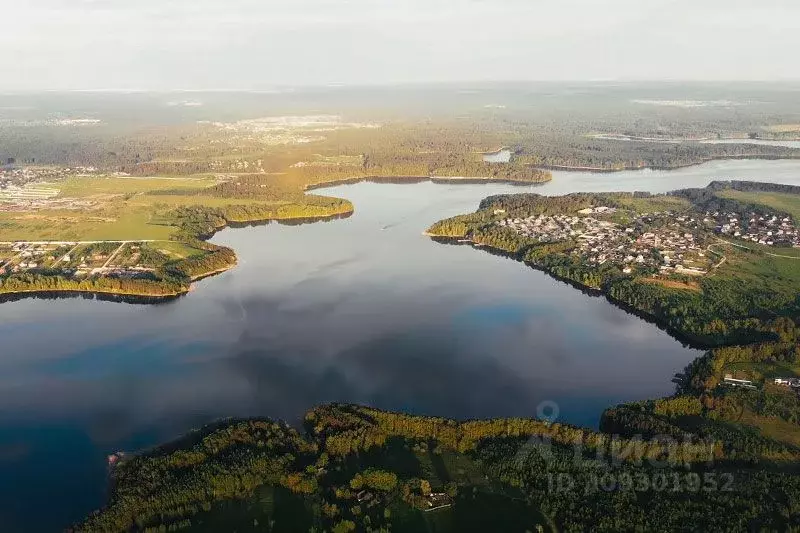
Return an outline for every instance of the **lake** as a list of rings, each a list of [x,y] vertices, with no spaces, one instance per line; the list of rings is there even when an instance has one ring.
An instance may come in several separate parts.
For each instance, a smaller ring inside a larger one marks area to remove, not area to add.
[[[496,152],[487,153],[483,154],[483,161],[489,163],[507,163],[511,161],[512,152],[508,149],[502,149]]]
[[[634,137],[618,134],[595,134],[590,136],[590,138],[603,140],[633,142],[649,142],[654,143],[677,144],[697,142],[701,144],[748,144],[766,146],[774,146],[790,148],[800,148],[800,140],[780,140],[739,138],[717,139],[707,139],[696,141],[685,140],[677,138],[654,138]]]
[[[790,148],[800,148],[800,140],[775,140],[753,139],[721,139],[717,140],[711,140],[701,141],[702,144],[750,144],[766,146],[778,146]]]
[[[542,406],[558,405],[558,420],[595,427],[603,409],[616,403],[660,396],[672,392],[671,377],[701,353],[683,346],[661,330],[609,304],[511,260],[464,246],[438,244],[420,234],[435,220],[475,209],[482,198],[491,194],[531,191],[547,195],[578,191],[645,190],[660,192],[731,178],[800,184],[800,161],[726,161],[672,171],[636,171],[605,174],[554,172],[553,182],[536,186],[422,183],[410,185],[364,183],[330,188],[317,192],[351,199],[356,211],[349,219],[299,226],[269,225],[221,231],[212,241],[235,248],[241,263],[233,271],[199,282],[189,295],[167,303],[149,306],[97,301],[84,298],[26,299],[0,306],[0,531],[57,531],[103,503],[107,453],[152,446],[219,417],[261,415],[297,422],[305,410],[322,401],[359,402],[383,408],[450,417],[536,416]]]

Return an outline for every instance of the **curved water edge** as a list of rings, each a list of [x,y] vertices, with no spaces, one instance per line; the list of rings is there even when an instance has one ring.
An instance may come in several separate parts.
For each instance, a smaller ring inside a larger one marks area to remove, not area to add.
[[[131,292],[121,292],[110,289],[106,290],[100,289],[62,289],[58,290],[48,289],[36,289],[0,292],[0,304],[45,295],[42,299],[56,299],[60,295],[68,299],[77,294],[89,295],[86,299],[92,299],[92,295],[99,301],[124,303],[135,305],[150,305],[168,302],[185,295],[195,289],[195,283],[218,275],[228,271],[236,267],[239,261],[235,259],[233,263],[224,266],[211,271],[199,274],[190,278],[190,283],[185,289],[163,294],[154,294]],[[217,228],[209,234],[203,236],[204,240],[209,240],[218,232],[226,228],[244,228],[264,226],[274,223],[287,226],[298,226],[315,223],[328,222],[349,218],[354,213],[351,209],[348,212],[310,217],[264,219],[242,222],[235,222],[229,221],[223,226]]]
[[[630,315],[657,327],[668,334],[684,346],[696,350],[707,350],[717,347],[713,345],[700,342],[686,335],[655,317],[631,306],[624,302],[614,298],[604,290],[583,284],[575,280],[558,275],[540,266],[523,259],[518,255],[483,243],[479,243],[468,239],[438,235],[425,231],[423,235],[440,244],[475,247],[482,251],[499,257],[503,257],[523,264],[529,268],[543,273],[557,281],[577,290],[588,297],[601,298]]]
[[[351,185],[361,183],[411,184],[417,184],[427,182],[446,184],[454,183],[457,184],[479,184],[492,183],[522,186],[527,186],[546,183],[552,179],[537,181],[519,179],[486,177],[425,176],[370,176],[366,177],[362,177],[342,178],[305,186],[305,191],[326,189],[343,185]]]
[[[481,154],[484,162],[489,163],[510,163],[513,153],[509,147],[502,147],[495,151],[489,152],[485,152]]]
[[[580,172],[587,172],[601,174],[611,174],[620,172],[649,170],[656,171],[675,171],[721,161],[732,161],[741,160],[764,161],[800,160],[800,155],[795,156],[762,154],[756,155],[738,155],[709,157],[705,158],[701,161],[675,165],[671,166],[625,166],[616,168],[594,167],[582,167],[558,165],[543,165],[538,168],[553,171]]]
[[[455,184],[462,185],[510,185],[521,188],[544,187],[552,183],[554,177],[568,182],[570,175],[575,176],[598,174],[617,174],[621,176],[633,173],[665,172],[669,173],[687,169],[698,169],[716,162],[735,161],[762,162],[766,161],[795,162],[799,159],[780,157],[766,157],[761,159],[750,156],[736,157],[713,158],[701,163],[694,163],[676,167],[666,168],[643,167],[643,168],[606,169],[591,167],[541,167],[558,173],[545,181],[531,181],[495,178],[412,176],[405,177],[389,176],[356,177],[339,179],[306,186],[305,191],[330,189],[345,185],[364,183],[414,185],[428,182],[443,185]],[[83,290],[68,289],[62,290],[40,289],[0,293],[8,298],[0,298],[0,305],[7,301],[14,301],[42,293],[59,293],[84,292],[88,294],[123,297],[116,300],[125,303],[137,303],[139,297],[146,299],[150,303],[162,300],[166,301],[185,294],[194,289],[193,284],[183,290],[168,294],[158,295],[139,293],[121,293],[110,290]],[[262,226],[274,223],[289,226],[294,226],[347,219],[353,215],[355,207],[351,204],[350,210],[344,212],[308,217],[255,219],[247,221],[227,221],[225,225],[214,229],[211,233],[201,236],[205,240],[211,240],[218,232],[228,228],[242,228]],[[237,263],[200,275],[191,279],[192,283],[221,274],[235,267]],[[591,188],[572,189],[570,192],[591,192]],[[676,186],[669,189],[649,192],[665,192],[685,187]],[[556,187],[561,188],[562,183],[557,183]],[[690,187],[703,185],[688,184]]]
[[[669,394],[675,388],[669,379],[701,354],[601,298],[588,297],[543,273],[491,255],[456,246],[440,246],[419,234],[437,220],[475,210],[485,196],[522,192],[556,195],[580,191],[646,190],[656,192],[707,185],[710,181],[728,179],[800,183],[800,161],[740,161],[709,164],[679,171],[642,171],[602,174],[556,171],[554,181],[525,188],[495,183],[469,185],[423,182],[413,186],[365,183],[327,188],[326,195],[347,198],[357,208],[351,217],[320,224],[222,229],[210,242],[237,250],[238,268],[198,283],[198,290],[156,306],[115,305],[83,294],[49,300],[29,298],[0,305],[0,495],[12,511],[9,520],[34,518],[25,531],[54,531],[79,519],[103,503],[108,455],[119,450],[143,450],[224,417],[265,417],[295,421],[311,406],[334,401],[457,419],[532,416],[541,401],[558,402],[561,421],[594,428],[603,410],[611,405]],[[47,516],[37,512],[39,503],[53,493],[66,495],[51,504]],[[12,460],[3,460],[14,450],[23,450]]]
[[[657,137],[646,137],[617,134],[598,133],[587,136],[593,139],[626,142],[636,142],[670,144],[694,143],[701,144],[746,144],[766,146],[772,146],[792,148],[800,148],[800,137],[775,139],[742,137],[734,137],[716,138],[712,137],[694,138],[665,137],[661,138]]]
[[[73,300],[77,299],[100,302],[123,303],[133,305],[157,305],[175,301],[185,296],[186,292],[162,296],[145,296],[133,294],[124,294],[109,292],[91,291],[69,290],[57,291],[37,290],[24,292],[10,292],[0,294],[0,304],[16,302],[28,299],[53,301],[58,300]]]

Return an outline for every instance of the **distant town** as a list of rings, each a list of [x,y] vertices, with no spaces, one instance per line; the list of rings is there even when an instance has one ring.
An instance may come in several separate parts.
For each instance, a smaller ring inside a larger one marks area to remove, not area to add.
[[[72,198],[59,198],[60,190],[52,184],[70,177],[89,176],[95,176],[99,172],[93,167],[84,167],[66,168],[44,166],[38,167],[32,166],[21,167],[8,166],[0,168],[0,211],[11,212],[21,212],[48,208],[53,209],[66,209],[73,210],[93,207],[97,202],[92,200]]]

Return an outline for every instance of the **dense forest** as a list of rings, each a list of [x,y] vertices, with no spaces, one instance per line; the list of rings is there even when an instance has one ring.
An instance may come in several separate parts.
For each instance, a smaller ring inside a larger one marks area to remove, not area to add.
[[[608,410],[599,433],[562,424],[524,419],[459,421],[389,412],[351,405],[323,405],[306,413],[304,435],[282,424],[263,419],[222,421],[155,450],[119,459],[112,469],[112,492],[107,506],[74,527],[73,531],[210,531],[235,524],[239,531],[421,531],[435,522],[440,531],[484,531],[493,525],[505,531],[670,531],[691,524],[691,528],[712,531],[755,529],[785,530],[799,519],[800,477],[777,466],[798,458],[798,449],[723,423],[695,396],[685,395]],[[692,418],[695,429],[688,429],[686,418]]]

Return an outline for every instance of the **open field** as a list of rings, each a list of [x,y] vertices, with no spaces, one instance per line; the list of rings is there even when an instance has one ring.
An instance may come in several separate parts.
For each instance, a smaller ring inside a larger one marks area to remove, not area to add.
[[[691,206],[690,202],[684,198],[672,196],[656,196],[647,198],[625,197],[619,199],[619,203],[639,213],[648,213],[664,211],[683,211],[689,209]]]
[[[792,362],[778,361],[772,362],[742,362],[730,363],[724,366],[722,372],[737,375],[744,375],[748,379],[759,381],[770,380],[776,377],[800,377],[800,364]]]
[[[756,430],[763,436],[795,447],[800,446],[800,432],[796,423],[792,423],[776,417],[771,417],[761,416],[753,412],[748,408],[743,409],[740,417],[738,423]],[[786,391],[785,394],[795,394],[794,392]]]
[[[208,176],[175,178],[157,177],[115,177],[102,176],[98,177],[71,177],[51,185],[59,189],[61,197],[87,197],[97,195],[123,195],[177,189],[194,189],[207,187],[216,184],[217,180]]]
[[[110,178],[74,178],[62,189],[60,197],[82,198],[92,203],[92,207],[80,209],[46,208],[24,211],[0,211],[0,240],[157,240],[168,239],[175,229],[165,215],[176,208],[197,206],[209,208],[225,208],[231,206],[246,206],[277,213],[297,203],[290,200],[264,200],[256,198],[228,198],[206,195],[158,194],[159,190],[175,190],[176,180]],[[216,182],[204,179],[177,180],[180,187],[196,191],[198,182],[208,187]]]
[[[800,285],[800,261],[787,257],[779,257],[758,253],[752,253],[733,246],[726,246],[717,249],[723,252],[727,259],[716,271],[716,276],[734,280],[746,285],[756,286],[773,291],[784,290],[789,294],[794,293]],[[797,249],[786,249],[786,252],[796,254],[800,257]],[[783,249],[770,248],[777,253],[784,253]]]
[[[156,224],[153,211],[139,207],[119,206],[112,204],[106,208],[85,212],[69,210],[57,211],[49,211],[45,210],[27,213],[0,213],[0,240],[14,241],[19,240],[64,240],[68,241],[87,240],[155,240],[168,239],[174,231],[173,227]]]
[[[699,283],[695,281],[683,281],[661,278],[643,278],[641,281],[645,283],[649,283],[662,286],[669,289],[686,290],[696,292],[703,291]]]
[[[762,192],[746,192],[730,189],[720,192],[719,196],[732,199],[746,203],[750,203],[769,207],[791,215],[794,219],[800,221],[800,196],[786,193]]]

